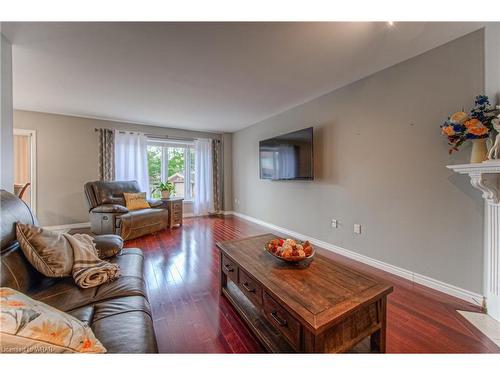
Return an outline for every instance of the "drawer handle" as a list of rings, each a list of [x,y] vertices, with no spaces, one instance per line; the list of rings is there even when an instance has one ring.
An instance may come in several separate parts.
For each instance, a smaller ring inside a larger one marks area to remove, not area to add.
[[[243,285],[244,289],[251,293],[255,293],[256,291],[256,289],[255,288],[251,289],[249,286],[248,282],[244,281],[242,285]]]
[[[271,312],[271,317],[281,326],[287,326],[287,320],[285,319],[280,318],[277,314],[277,311],[275,310]]]
[[[229,264],[227,264],[224,266],[226,271],[229,272],[234,272],[234,269],[229,267],[232,265]]]

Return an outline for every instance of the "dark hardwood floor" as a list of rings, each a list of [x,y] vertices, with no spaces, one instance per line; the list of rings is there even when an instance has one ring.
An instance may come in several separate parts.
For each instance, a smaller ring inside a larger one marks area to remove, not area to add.
[[[268,229],[232,216],[222,217],[185,219],[182,227],[128,241],[125,246],[142,248],[145,254],[145,270],[159,348],[160,352],[169,353],[260,353],[264,350],[224,297],[219,296],[218,281],[219,253],[215,245],[218,241],[238,238],[270,232]],[[388,299],[387,352],[392,353],[481,353],[500,352],[500,348],[462,317],[456,310],[481,311],[478,307],[468,303],[336,254],[331,252],[331,258],[338,262],[386,280],[394,285],[394,291]]]

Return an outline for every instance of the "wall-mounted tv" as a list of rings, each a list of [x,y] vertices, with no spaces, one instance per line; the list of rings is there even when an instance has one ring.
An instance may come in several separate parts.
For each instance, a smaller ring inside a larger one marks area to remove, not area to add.
[[[281,180],[314,180],[313,157],[313,127],[308,128],[260,141],[259,144],[259,153],[260,179]]]

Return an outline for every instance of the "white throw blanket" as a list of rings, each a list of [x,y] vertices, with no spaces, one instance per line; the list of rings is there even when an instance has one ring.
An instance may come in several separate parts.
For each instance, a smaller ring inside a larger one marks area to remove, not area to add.
[[[119,277],[119,266],[100,259],[92,237],[86,234],[77,234],[71,235],[67,234],[63,234],[70,244],[73,249],[74,259],[72,271],[72,275],[76,284],[82,288],[88,288],[95,287],[109,281],[111,281]]]

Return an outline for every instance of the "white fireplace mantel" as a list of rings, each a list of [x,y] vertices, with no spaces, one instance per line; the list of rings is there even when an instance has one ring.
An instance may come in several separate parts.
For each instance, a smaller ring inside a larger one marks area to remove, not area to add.
[[[452,165],[446,167],[458,173],[469,175],[472,185],[482,192],[483,197],[486,202],[485,225],[485,275],[485,281],[484,292],[486,299],[487,314],[500,322],[500,160],[496,160],[474,164]]]
[[[471,184],[483,193],[483,197],[488,203],[495,204],[499,204],[500,196],[500,187],[499,183],[500,179],[500,161],[487,161],[482,163],[455,165],[446,166],[450,169],[458,173],[470,175]]]

